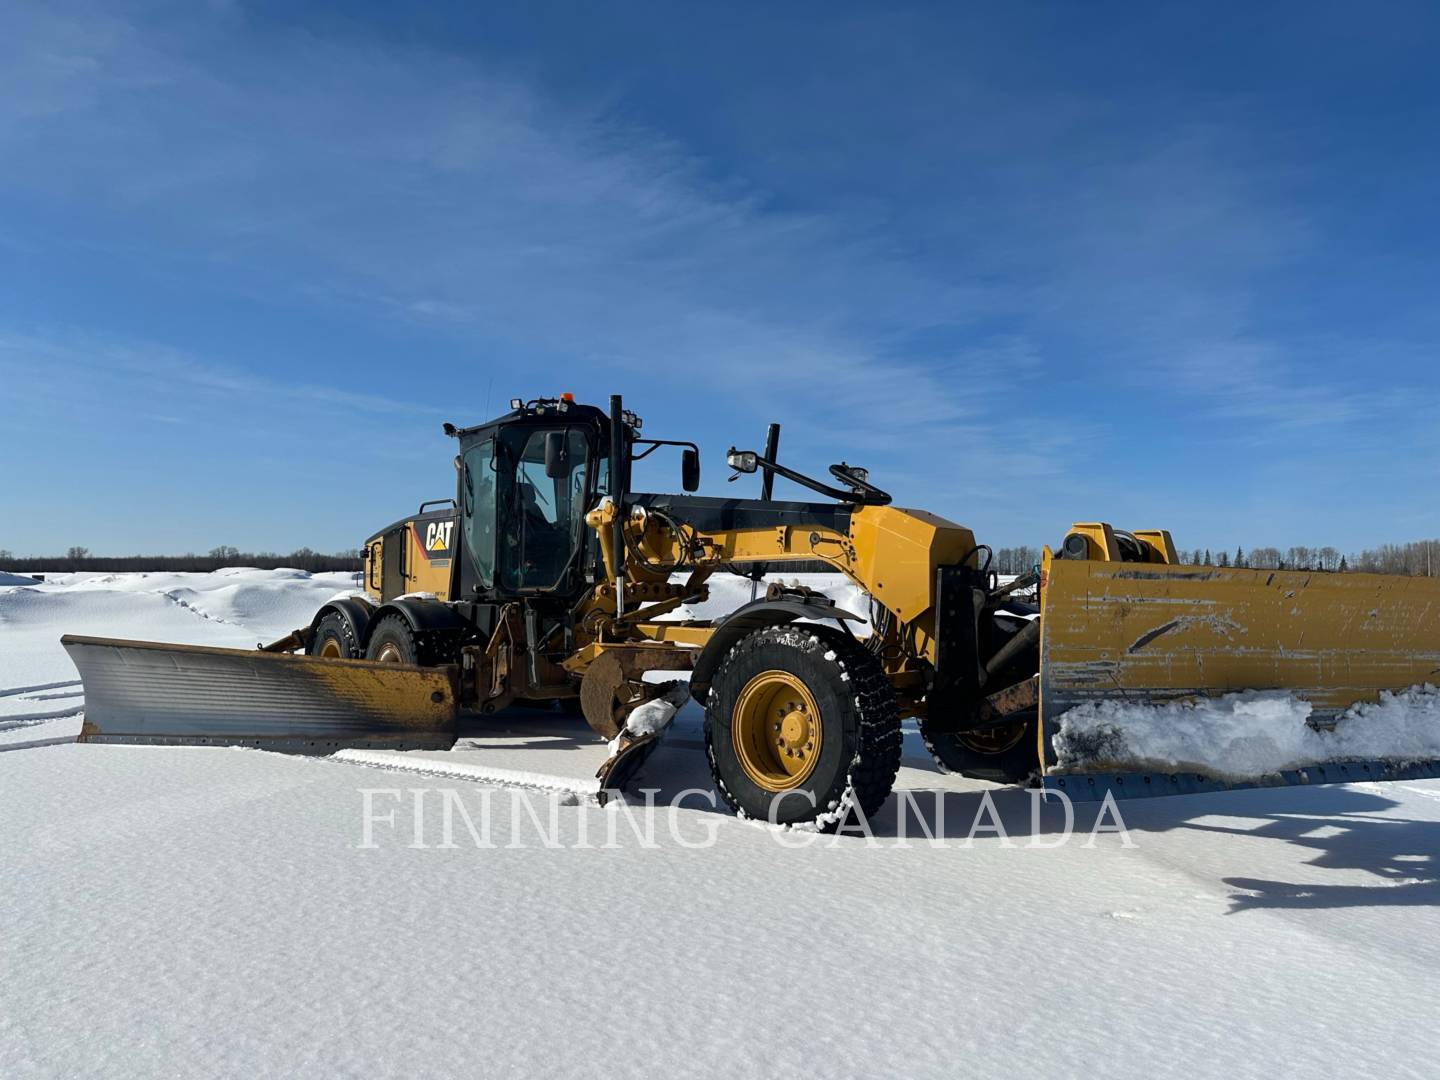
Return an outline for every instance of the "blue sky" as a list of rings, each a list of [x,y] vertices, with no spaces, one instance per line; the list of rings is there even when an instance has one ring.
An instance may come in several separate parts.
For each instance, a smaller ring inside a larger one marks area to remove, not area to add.
[[[1182,547],[1328,544],[1347,549],[1440,534],[1439,372],[1440,80],[1434,64],[1440,16],[1429,4],[586,5],[104,4],[0,5],[0,548],[44,554],[79,543],[99,553],[352,547],[377,526],[454,487],[442,422],[478,423],[515,395],[624,393],[652,434],[699,438],[710,493],[753,494],[754,477],[727,486],[723,450],[760,443],[767,420],[784,424],[783,459],[816,472],[840,457],[863,465],[903,503],[940,511],[996,545],[1053,542],[1072,519],[1171,529]],[[645,478],[673,488],[678,466]]]

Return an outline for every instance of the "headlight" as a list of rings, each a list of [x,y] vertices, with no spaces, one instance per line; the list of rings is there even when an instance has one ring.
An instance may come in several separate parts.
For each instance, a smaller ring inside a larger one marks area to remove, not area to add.
[[[733,448],[727,452],[726,460],[729,467],[740,473],[753,473],[757,471],[758,465],[758,455],[752,451],[738,451]]]

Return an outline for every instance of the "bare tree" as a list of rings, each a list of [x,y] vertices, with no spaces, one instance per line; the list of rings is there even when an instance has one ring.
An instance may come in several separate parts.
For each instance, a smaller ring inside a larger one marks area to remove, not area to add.
[[[1248,564],[1257,569],[1278,569],[1282,561],[1282,555],[1278,548],[1271,547],[1251,548]]]

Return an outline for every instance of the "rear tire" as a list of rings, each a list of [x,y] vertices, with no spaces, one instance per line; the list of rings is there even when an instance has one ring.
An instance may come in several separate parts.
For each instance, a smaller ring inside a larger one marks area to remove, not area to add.
[[[857,805],[867,817],[879,809],[890,794],[900,762],[902,737],[895,694],[875,656],[845,633],[829,627],[793,624],[758,630],[741,639],[724,658],[709,688],[704,726],[708,759],[717,788],[729,806],[743,816],[785,824],[817,823],[822,829],[835,829]]]
[[[372,661],[418,665],[420,653],[419,645],[414,632],[403,616],[391,614],[380,619],[369,636],[364,658]]]
[[[355,659],[361,657],[362,651],[355,637],[349,620],[339,613],[332,611],[324,616],[316,625],[314,637],[307,651],[307,655],[341,659]]]

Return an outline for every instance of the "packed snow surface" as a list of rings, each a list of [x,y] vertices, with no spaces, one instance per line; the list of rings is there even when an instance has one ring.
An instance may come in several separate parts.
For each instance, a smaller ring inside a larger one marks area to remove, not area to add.
[[[915,731],[907,729],[898,792],[870,822],[874,838],[803,835],[736,819],[714,804],[697,705],[685,703],[639,779],[659,806],[648,812],[637,795],[599,807],[588,795],[606,746],[573,717],[512,709],[464,733],[453,752],[356,752],[318,760],[248,750],[75,745],[64,735],[73,718],[15,720],[16,713],[78,712],[79,686],[57,639],[64,631],[248,647],[305,623],[317,604],[352,585],[347,576],[236,570],[213,575],[78,575],[37,586],[0,586],[0,711],[0,843],[0,1077],[305,1076],[992,1076],[1024,1069],[1059,1078],[1103,1070],[1111,1077],[1433,1076],[1426,1042],[1440,989],[1440,781],[1236,792],[1121,803],[1123,837],[1098,804],[1075,804],[1069,842],[1063,805],[934,771]],[[748,582],[729,582],[730,599],[749,600]]]
[[[1062,715],[1054,744],[1061,767],[1199,772],[1225,779],[1242,779],[1325,762],[1352,761],[1410,762],[1440,757],[1440,690],[1428,685],[1396,693],[1382,693],[1378,702],[1357,704],[1329,725],[1311,725],[1311,704],[1284,692],[1245,692],[1191,702],[1140,704],[1112,700],[1085,704]]]

